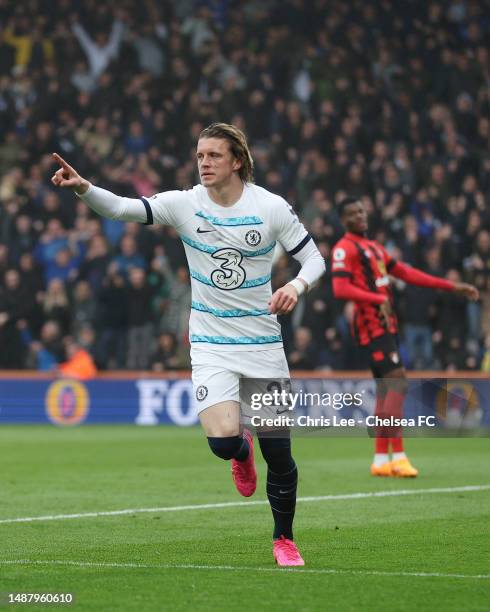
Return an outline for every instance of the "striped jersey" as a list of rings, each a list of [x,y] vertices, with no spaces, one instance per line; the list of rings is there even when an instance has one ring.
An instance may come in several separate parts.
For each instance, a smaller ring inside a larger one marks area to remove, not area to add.
[[[393,309],[390,319],[390,323],[387,329],[383,318],[380,313],[379,303],[355,300],[355,314],[352,324],[354,335],[360,345],[366,345],[374,339],[386,333],[396,334],[398,330],[397,319],[394,313],[393,295],[388,274],[396,262],[379,242],[367,238],[353,233],[347,232],[334,246],[332,250],[332,278],[348,278],[353,285],[366,291],[388,297]]]
[[[174,226],[183,242],[188,262],[192,289],[192,306],[189,329],[192,347],[220,345],[223,350],[259,350],[282,347],[281,329],[276,316],[269,312],[268,303],[271,297],[271,270],[275,245],[279,242],[289,254],[295,255],[311,238],[289,204],[281,197],[251,183],[246,183],[239,200],[232,206],[224,207],[212,201],[205,187],[198,185],[187,191],[168,191],[143,199],[149,223],[159,223]]]

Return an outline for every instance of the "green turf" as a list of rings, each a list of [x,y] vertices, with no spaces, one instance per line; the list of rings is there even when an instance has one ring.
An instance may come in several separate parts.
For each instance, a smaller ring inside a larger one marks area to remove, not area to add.
[[[368,572],[402,572],[477,575],[490,575],[490,490],[485,491],[306,502],[298,503],[295,536],[309,569],[332,570],[339,573],[304,573],[274,569],[271,553],[271,516],[267,505],[172,512],[139,513],[120,516],[0,524],[0,591],[74,592],[77,610],[238,610],[251,609],[291,611],[342,610],[446,610],[489,610],[490,579],[387,575]],[[59,429],[53,427],[1,426],[0,431],[0,520],[6,518],[236,501],[242,500],[233,489],[227,465],[211,455],[199,429],[108,426]],[[416,480],[374,479],[368,475],[372,443],[369,439],[302,439],[294,440],[295,455],[300,471],[299,496],[311,496],[363,492],[490,484],[490,440],[485,438],[461,439],[412,439],[407,442],[410,455],[422,474]],[[140,567],[81,566],[32,562],[51,561],[136,565]],[[161,567],[187,564],[247,568],[232,570]],[[259,459],[259,489],[254,499],[264,499],[264,463]],[[26,560],[30,563],[6,565],[7,560]]]

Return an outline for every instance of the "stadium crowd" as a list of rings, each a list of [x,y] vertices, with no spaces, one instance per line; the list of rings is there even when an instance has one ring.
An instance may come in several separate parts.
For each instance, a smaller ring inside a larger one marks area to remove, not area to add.
[[[190,304],[190,286],[184,252],[175,229],[100,219],[72,194],[54,190],[49,180],[55,166],[50,152],[57,151],[93,183],[133,198],[171,189],[184,189],[198,182],[194,150],[198,133],[216,119],[236,124],[248,134],[254,156],[256,182],[292,202],[326,259],[342,232],[334,206],[346,194],[362,197],[370,212],[370,233],[395,256],[430,273],[473,283],[481,290],[482,301],[471,305],[455,295],[395,284],[396,299],[402,331],[402,356],[408,369],[490,369],[490,20],[483,1],[471,0],[340,1],[334,0],[131,0],[75,0],[0,2],[0,368],[33,368],[48,371],[65,359],[67,342],[89,351],[100,369],[114,368],[168,370],[188,367],[187,321]],[[362,366],[348,330],[352,306],[332,299],[330,279],[325,277],[282,322],[287,355],[292,369],[356,369]],[[279,254],[273,276],[274,288],[293,277],[295,262]]]

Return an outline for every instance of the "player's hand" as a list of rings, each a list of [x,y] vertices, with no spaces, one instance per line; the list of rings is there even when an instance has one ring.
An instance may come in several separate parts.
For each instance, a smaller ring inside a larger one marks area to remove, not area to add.
[[[379,305],[379,311],[383,322],[387,330],[389,329],[390,322],[392,313],[391,305],[389,300],[387,297],[386,299],[383,303]]]
[[[74,189],[78,194],[82,194],[86,192],[89,186],[89,182],[84,179],[77,173],[75,169],[68,164],[63,158],[56,153],[53,153],[53,157],[61,167],[56,171],[51,180],[52,183],[56,186]]]
[[[291,312],[297,304],[298,298],[298,293],[294,286],[288,283],[274,292],[269,303],[269,309],[272,314],[286,314]]]
[[[477,301],[480,296],[478,289],[474,286],[470,284],[464,283],[455,283],[454,292],[458,294],[463,296],[472,301]]]

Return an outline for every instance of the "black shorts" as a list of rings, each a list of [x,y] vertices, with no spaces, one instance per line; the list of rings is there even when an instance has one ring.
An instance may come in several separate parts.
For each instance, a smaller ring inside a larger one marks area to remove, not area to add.
[[[374,378],[381,378],[385,377],[392,371],[398,368],[402,367],[398,345],[397,336],[393,334],[385,334],[372,340],[369,344],[362,347],[366,354],[370,368],[373,374]]]

